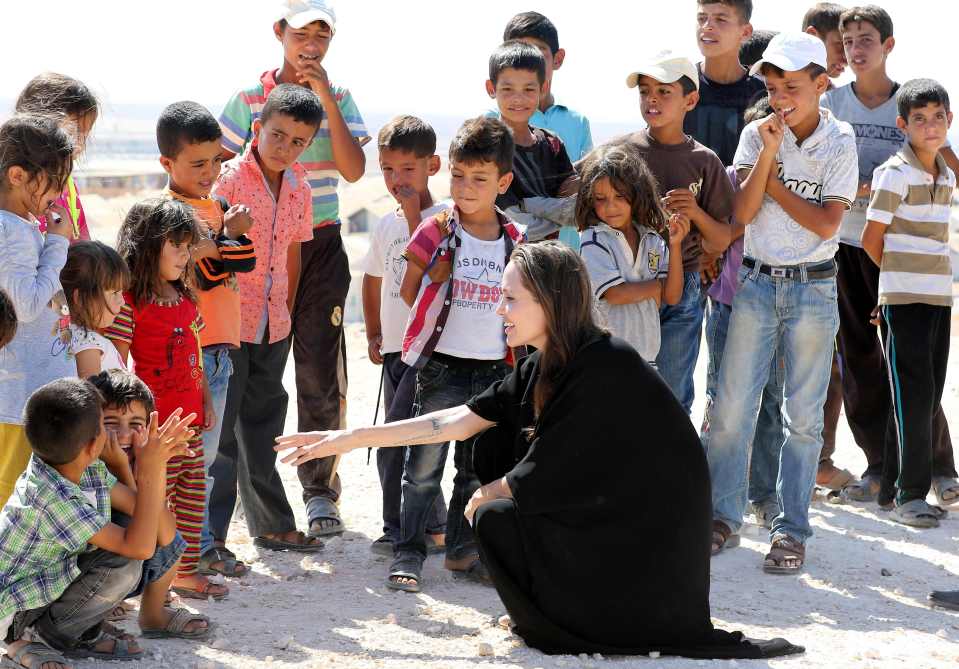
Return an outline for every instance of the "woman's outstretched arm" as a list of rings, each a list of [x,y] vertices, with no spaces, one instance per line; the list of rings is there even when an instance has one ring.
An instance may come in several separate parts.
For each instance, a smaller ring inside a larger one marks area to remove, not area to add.
[[[279,452],[290,451],[281,459],[284,463],[298,465],[311,460],[346,453],[357,448],[390,447],[436,443],[466,439],[496,424],[480,417],[463,404],[452,408],[434,412],[415,418],[372,427],[367,427],[337,431],[321,431],[300,433],[278,437],[275,450]]]

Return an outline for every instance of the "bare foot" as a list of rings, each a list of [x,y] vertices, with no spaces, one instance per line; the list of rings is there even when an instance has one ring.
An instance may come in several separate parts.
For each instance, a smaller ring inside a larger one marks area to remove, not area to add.
[[[177,610],[169,607],[163,607],[161,615],[151,616],[141,611],[138,621],[141,629],[146,630],[164,630],[172,619]],[[187,623],[183,631],[188,632],[197,632],[206,629],[208,625],[206,620],[196,619]]]
[[[31,653],[25,653],[19,660],[20,665],[27,669],[73,669],[72,665],[62,662],[48,661],[40,663],[35,655]],[[22,648],[28,645],[31,642],[24,640],[19,640],[10,644],[6,648],[6,657],[12,662],[15,654]]]

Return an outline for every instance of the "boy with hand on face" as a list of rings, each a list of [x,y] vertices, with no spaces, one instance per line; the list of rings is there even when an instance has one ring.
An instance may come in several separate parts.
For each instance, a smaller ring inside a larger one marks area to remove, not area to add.
[[[293,350],[296,372],[298,429],[306,431],[340,429],[346,401],[346,365],[343,310],[350,283],[349,263],[341,239],[337,187],[341,177],[352,183],[363,177],[366,162],[362,147],[369,139],[365,124],[349,90],[332,83],[322,63],[336,31],[336,13],[329,0],[284,0],[272,32],[283,47],[283,67],[262,73],[257,84],[241,91],[228,102],[220,118],[225,161],[242,151],[253,140],[252,124],[272,90],[279,84],[299,85],[312,91],[319,99],[323,111],[320,129],[299,156],[311,189],[313,238],[302,245],[302,280],[292,316]],[[345,531],[337,506],[341,488],[339,477],[335,472],[335,457],[307,463],[297,468],[307,512],[310,533],[316,537],[339,534]]]

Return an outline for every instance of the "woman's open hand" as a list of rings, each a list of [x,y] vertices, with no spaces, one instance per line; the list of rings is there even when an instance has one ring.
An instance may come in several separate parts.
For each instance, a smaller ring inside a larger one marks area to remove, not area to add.
[[[342,454],[351,451],[359,445],[353,443],[351,432],[342,431],[319,431],[299,433],[277,437],[274,449],[278,452],[290,451],[282,459],[282,463],[291,464],[297,466],[311,460]]]

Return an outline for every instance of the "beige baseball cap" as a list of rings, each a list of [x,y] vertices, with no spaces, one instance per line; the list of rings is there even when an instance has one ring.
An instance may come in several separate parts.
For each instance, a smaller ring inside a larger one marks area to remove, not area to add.
[[[322,21],[328,24],[330,29],[335,31],[336,15],[331,3],[327,0],[284,0],[281,4],[277,20],[286,20],[287,24],[294,29],[300,29],[315,21]]]
[[[662,83],[674,83],[684,76],[688,77],[698,91],[699,83],[699,74],[695,64],[687,58],[676,54],[669,50],[664,50],[644,62],[635,71],[628,75],[626,82],[628,87],[632,88],[636,87],[641,76],[648,76]]]

